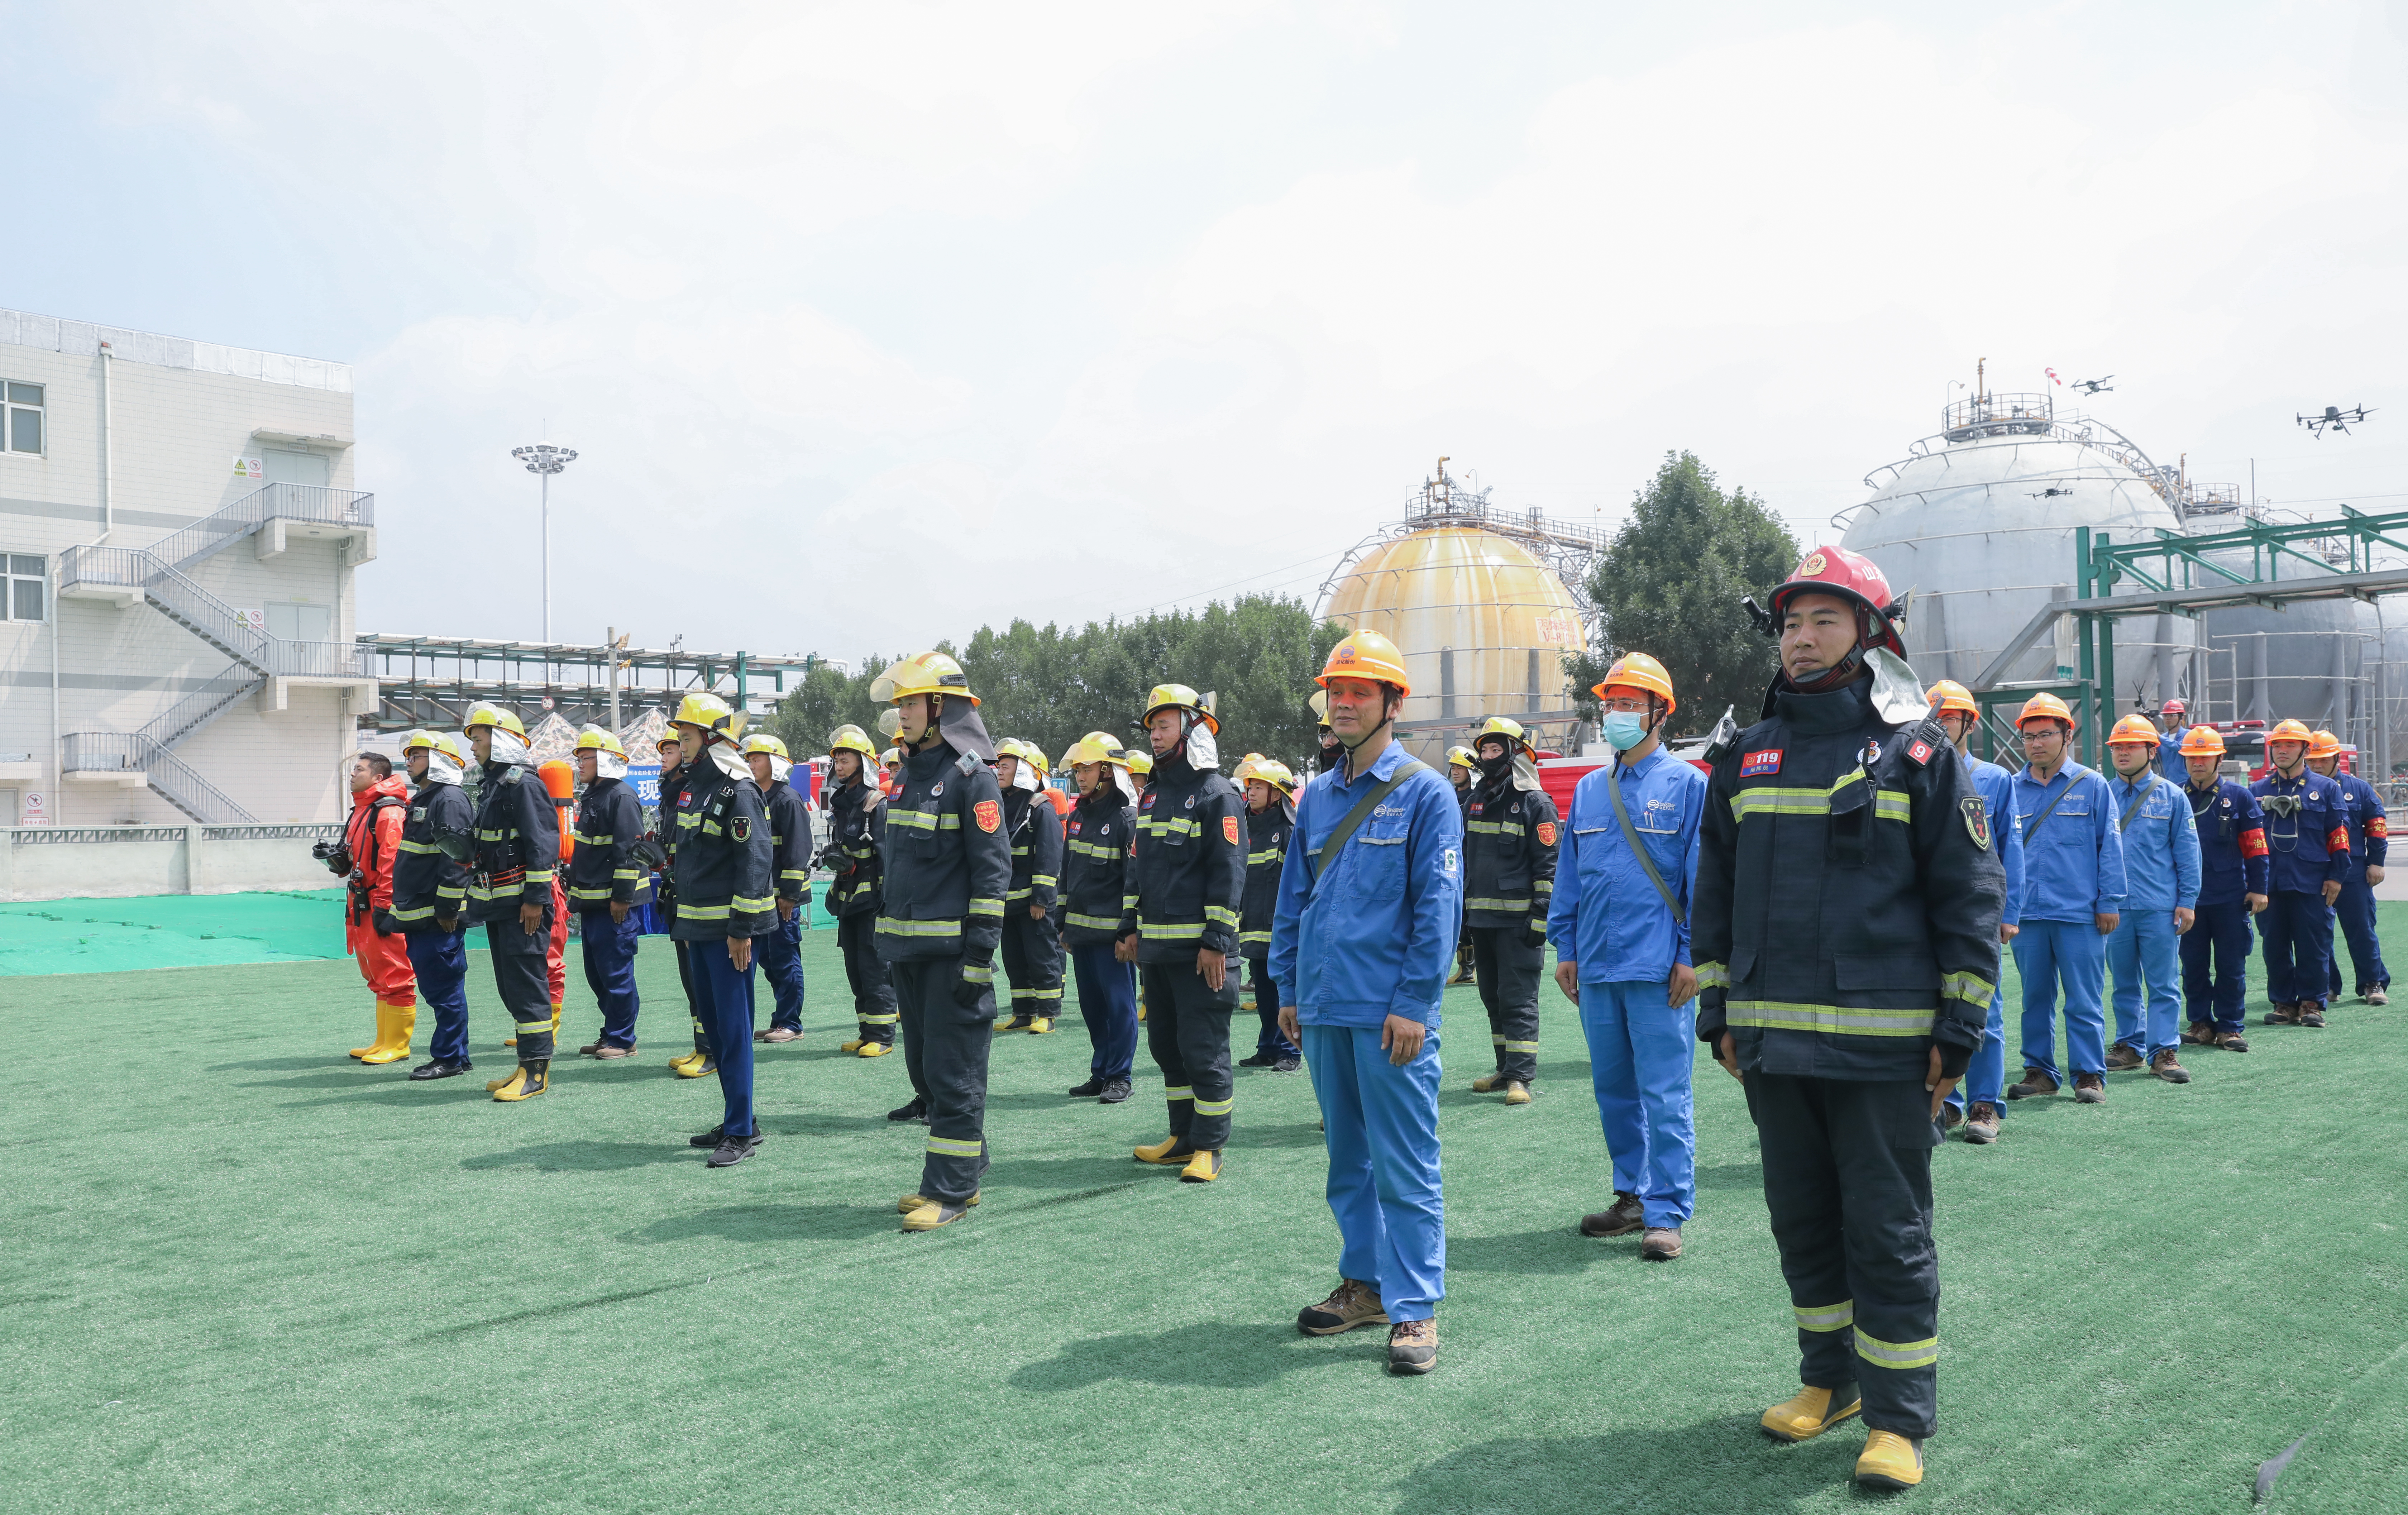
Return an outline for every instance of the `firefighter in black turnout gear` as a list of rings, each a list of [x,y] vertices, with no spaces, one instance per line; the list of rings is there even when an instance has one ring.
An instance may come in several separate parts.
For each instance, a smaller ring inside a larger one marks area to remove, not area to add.
[[[1554,802],[1540,785],[1534,748],[1517,722],[1492,716],[1476,734],[1471,750],[1475,775],[1465,808],[1465,912],[1480,996],[1487,1012],[1497,1061],[1494,1073],[1473,1079],[1474,1092],[1503,1091],[1508,1105],[1526,1104],[1536,1071],[1540,1019],[1538,998],[1558,850],[1558,818]]]
[[[886,824],[877,752],[866,732],[849,723],[832,734],[823,807],[829,831],[820,862],[833,871],[827,908],[838,919],[838,942],[856,1011],[857,1036],[840,1044],[840,1050],[866,1058],[882,1056],[891,1050],[897,1020],[893,984],[875,947],[875,924],[882,899],[882,854]]]
[[[674,727],[666,727],[658,741],[661,776],[658,782],[657,834],[652,838],[665,856],[657,879],[654,900],[664,926],[670,931],[681,988],[689,1012],[693,1050],[670,1060],[667,1067],[680,1078],[698,1078],[716,1072],[710,1041],[695,995],[690,946],[673,935],[676,915],[675,856],[677,842],[677,814],[687,776],[681,743]]]
[[[1043,758],[1031,745],[1013,737],[997,743],[996,776],[1001,788],[1005,833],[1010,843],[1012,872],[1007,893],[1000,945],[1011,1002],[1011,1019],[997,1023],[996,1030],[1049,1034],[1059,1012],[1063,983],[1061,937],[1054,915],[1062,866],[1064,836],[1060,815],[1041,794]]]
[[[872,698],[891,703],[898,713],[898,740],[907,752],[900,788],[888,806],[883,900],[876,927],[878,950],[893,979],[914,1100],[889,1114],[891,1120],[925,1122],[929,1131],[920,1186],[898,1202],[906,1232],[924,1232],[957,1222],[978,1199],[980,1179],[988,1164],[982,1122],[994,1018],[993,958],[1000,935],[1012,861],[1003,824],[1001,790],[990,766],[996,752],[960,665],[944,653],[926,650],[889,665],[872,684]]]
[[[429,1061],[411,1070],[411,1080],[425,1081],[457,1076],[474,1068],[468,1050],[464,930],[461,921],[469,878],[468,860],[474,856],[475,810],[463,790],[467,756],[449,735],[421,730],[403,739],[404,757],[417,788],[412,793],[394,866],[391,916],[404,935],[422,1001],[436,1015]]]
[[[1300,1050],[1279,1029],[1278,992],[1268,972],[1273,922],[1287,846],[1294,827],[1297,781],[1285,765],[1252,754],[1231,776],[1247,808],[1246,877],[1240,919],[1240,952],[1248,966],[1254,1006],[1260,1024],[1254,1054],[1240,1060],[1240,1065],[1290,1073],[1301,1069]]]
[[[1328,723],[1327,697],[1326,691],[1315,690],[1309,702],[1316,722],[1317,736],[1317,749],[1314,760],[1316,772],[1326,772],[1339,766],[1344,761],[1344,750]]]
[[[683,697],[670,723],[679,732],[686,762],[675,819],[678,913],[671,934],[686,946],[696,1014],[708,1032],[723,1093],[723,1120],[717,1127],[690,1138],[691,1145],[713,1148],[708,1165],[719,1169],[746,1160],[761,1142],[752,1107],[755,942],[775,928],[774,845],[763,795],[750,765],[737,750],[745,718],[714,693],[690,693]]]
[[[1126,897],[1127,852],[1135,828],[1135,787],[1128,775],[1131,757],[1109,733],[1092,732],[1071,746],[1063,760],[1080,789],[1080,797],[1067,823],[1063,879],[1063,938],[1076,974],[1081,1012],[1092,1042],[1089,1079],[1067,1091],[1071,1097],[1094,1097],[1106,1104],[1118,1104],[1130,1094],[1139,1022],[1133,965],[1119,959],[1114,950]]]
[[[642,808],[632,786],[625,781],[628,761],[619,739],[609,731],[589,724],[580,735],[573,749],[584,787],[573,821],[575,848],[568,865],[567,897],[579,917],[583,970],[603,1019],[596,1040],[579,1049],[581,1054],[610,1061],[633,1054],[640,1003],[633,974],[642,934],[634,911],[647,870],[642,864]]]
[[[1229,1035],[1241,984],[1229,960],[1236,954],[1245,877],[1245,822],[1236,788],[1217,771],[1217,718],[1194,690],[1176,684],[1154,687],[1142,720],[1155,754],[1151,785],[1140,799],[1129,888],[1116,953],[1140,965],[1149,1048],[1165,1078],[1170,1136],[1134,1151],[1141,1163],[1181,1166],[1182,1181],[1210,1182],[1221,1176],[1234,1100]]]
[[[509,1077],[488,1084],[496,1101],[520,1102],[546,1092],[554,1039],[547,959],[554,917],[554,881],[560,847],[558,813],[534,763],[520,718],[496,705],[480,703],[471,707],[465,728],[482,772],[467,898],[467,922],[485,925],[497,993],[516,1024],[518,1067]]]
[[[1800,1393],[1762,1416],[1767,1433],[1804,1440],[1860,1409],[1870,1435],[1855,1467],[1858,1482],[1895,1489],[1919,1483],[1935,1416],[1938,1272],[1931,1225],[1930,1151],[1940,1139],[1939,1108],[1983,1039],[1998,966],[2005,879],[1983,803],[1903,658],[1887,584],[1868,560],[1830,546],[1812,551],[1756,620],[1779,637],[1780,668],[1756,724],[1713,744],[1692,916],[1692,950],[1700,998],[1697,1033],[1743,1086],[1760,1137],[1766,1195],[1801,1346]]]
[[[806,980],[801,960],[801,934],[807,923],[810,894],[810,873],[814,837],[805,797],[790,782],[793,765],[783,740],[770,734],[757,733],[744,739],[741,749],[754,777],[771,835],[776,915],[768,930],[755,938],[762,974],[774,994],[770,1026],[752,1033],[754,1040],[779,1044],[801,1038]]]

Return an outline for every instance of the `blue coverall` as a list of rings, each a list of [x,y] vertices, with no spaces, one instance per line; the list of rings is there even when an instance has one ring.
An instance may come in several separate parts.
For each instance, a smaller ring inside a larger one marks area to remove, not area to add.
[[[2334,777],[2344,792],[2352,856],[2342,892],[2331,908],[2346,939],[2354,971],[2353,986],[2361,996],[2374,987],[2388,987],[2388,976],[2375,932],[2376,913],[2372,887],[2364,878],[2365,866],[2386,866],[2387,852],[2387,811],[2374,788],[2355,774],[2337,773]],[[2328,946],[2329,998],[2339,999],[2344,992],[2338,954],[2331,946],[2329,930]]]
[[[1975,788],[1982,798],[2006,879],[2006,892],[2000,924],[2020,926],[2024,879],[2024,854],[2021,819],[2014,808],[2014,776],[2000,765],[1966,754],[1963,761]],[[2003,990],[1994,990],[1989,1002],[1987,1025],[1982,1046],[1972,1055],[1964,1079],[1949,1095],[1947,1104],[1961,1114],[1978,1103],[1986,1103],[2000,1117],[2004,1112]]]
[[[2106,782],[2096,771],[2069,760],[2046,786],[2035,781],[2028,767],[2015,776],[2014,805],[2024,825],[2025,887],[2019,934],[2012,944],[2023,987],[2021,1054],[2025,1067],[2041,1070],[2060,1086],[2068,1081],[2056,1060],[2055,1022],[2059,983],[2064,989],[2068,1063],[2073,1075],[2103,1075],[2105,1049],[2103,1009],[2105,950],[2094,916],[2120,912],[2127,889],[2122,850]]]
[[[1593,1083],[1617,1193],[1638,1196],[1647,1228],[1678,1228],[1696,1211],[1692,1073],[1695,1057],[1695,998],[1668,1004],[1668,979],[1675,964],[1690,965],[1688,917],[1707,784],[1705,774],[1658,748],[1634,765],[1616,761],[1587,773],[1574,789],[1547,925],[1559,963],[1577,963],[1580,1018],[1591,1054]],[[1618,824],[1607,785],[1619,785],[1626,814],[1679,911],[1668,906]]]
[[[2328,983],[2331,914],[2323,894],[2324,882],[2345,880],[2351,860],[2344,795],[2335,780],[2303,767],[2297,779],[2286,779],[2271,768],[2251,789],[2267,819],[2266,836],[2270,852],[2269,908],[2258,917],[2267,966],[2267,992],[2274,1005],[2320,1005]]]
[[[1428,1319],[1444,1292],[1443,1206],[1437,1119],[1440,1006],[1461,914],[1462,809],[1446,779],[1426,768],[1410,776],[1384,798],[1333,859],[1319,856],[1322,844],[1357,802],[1411,758],[1393,743],[1351,783],[1344,765],[1313,776],[1301,794],[1283,871],[1268,965],[1282,1006],[1296,1006],[1305,1056],[1324,1118],[1329,1168],[1326,1193],[1341,1236],[1341,1274],[1376,1287],[1391,1322]],[[1398,1067],[1381,1046],[1383,1023],[1392,1014],[1429,1027],[1418,1054]]]
[[[2117,928],[2108,940],[2117,1045],[2137,1050],[2144,1060],[2177,1047],[2184,999],[2177,985],[2180,952],[2173,910],[2195,908],[2202,882],[2198,829],[2180,785],[2144,769],[2137,785],[2118,775],[2107,784],[2124,850],[2127,894]]]

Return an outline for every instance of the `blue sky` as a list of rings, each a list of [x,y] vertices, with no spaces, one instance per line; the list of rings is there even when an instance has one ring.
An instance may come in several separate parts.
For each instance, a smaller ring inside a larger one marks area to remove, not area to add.
[[[896,651],[1015,616],[1069,622],[1185,602],[1229,583],[1310,593],[1337,552],[1398,510],[1440,452],[1514,505],[1611,524],[1667,450],[1688,448],[1815,536],[1986,356],[1994,387],[2116,373],[2095,412],[2200,478],[2245,479],[2277,500],[2408,507],[2408,27],[2396,7],[2045,5],[1973,14],[1918,7],[970,6],[1,6],[14,44],[0,107],[13,184],[0,304],[353,364],[362,485],[379,493],[384,555],[360,580],[363,628],[533,637],[534,483],[506,455],[543,431],[583,454],[555,493],[553,634],[778,652]],[[2290,415],[2328,402],[2385,407],[2360,436],[2310,442]]]

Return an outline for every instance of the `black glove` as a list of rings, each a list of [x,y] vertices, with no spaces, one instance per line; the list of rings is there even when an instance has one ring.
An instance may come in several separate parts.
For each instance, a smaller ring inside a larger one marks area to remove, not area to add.
[[[373,928],[378,936],[387,937],[399,934],[400,929],[388,909],[379,909],[374,912],[372,919]]]
[[[962,961],[960,974],[952,990],[956,1004],[965,1009],[976,1008],[992,991],[992,968],[988,962],[975,962],[966,955]]]
[[[1938,1045],[1941,1058],[1941,1078],[1945,1079],[1961,1079],[1969,1067],[1973,1050],[1941,1041]]]

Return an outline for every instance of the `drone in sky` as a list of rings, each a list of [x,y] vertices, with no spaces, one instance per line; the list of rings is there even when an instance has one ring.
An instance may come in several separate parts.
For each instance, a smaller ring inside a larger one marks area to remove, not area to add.
[[[2112,391],[2114,386],[2106,381],[2115,377],[2112,374],[2098,379],[2081,380],[2072,385],[2073,389],[2086,395],[2092,395]]]
[[[2049,486],[2041,492],[2028,493],[2028,497],[2039,499],[2072,495],[2075,492],[2069,487]]]
[[[2347,436],[2350,424],[2363,422],[2372,412],[2362,406],[2344,409],[2328,405],[2319,417],[2295,416],[2296,422],[2307,428],[2319,441],[2325,429],[2330,427]]]

